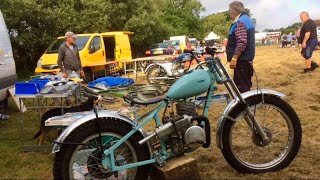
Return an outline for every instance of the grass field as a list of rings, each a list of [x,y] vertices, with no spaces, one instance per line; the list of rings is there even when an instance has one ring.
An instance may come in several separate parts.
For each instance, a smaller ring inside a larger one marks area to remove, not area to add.
[[[251,89],[256,89],[258,84],[259,88],[276,90],[287,95],[285,99],[295,110],[300,118],[303,132],[302,143],[299,154],[290,166],[278,172],[254,175],[246,175],[240,174],[230,167],[223,157],[220,150],[215,146],[215,135],[217,120],[224,109],[225,105],[212,106],[210,110],[209,118],[212,123],[212,146],[208,149],[199,149],[188,155],[196,159],[201,175],[203,179],[320,179],[320,130],[317,129],[320,127],[319,116],[320,118],[320,94],[319,90],[320,78],[320,69],[316,69],[313,73],[301,74],[304,67],[304,62],[297,48],[280,48],[277,46],[260,46],[256,48],[256,55],[254,65],[258,82],[253,77],[254,87]],[[52,179],[52,167],[53,155],[48,152],[40,152],[22,153],[20,147],[20,136],[19,121],[21,116],[11,99],[10,101],[9,108],[10,121],[0,121],[0,179]],[[39,126],[38,118],[38,114],[31,111],[26,111],[24,118],[24,132],[22,139],[29,143],[35,145],[36,141],[31,139]],[[315,51],[314,56],[315,61],[320,63],[320,51]],[[219,87],[219,91],[226,91],[223,86]]]

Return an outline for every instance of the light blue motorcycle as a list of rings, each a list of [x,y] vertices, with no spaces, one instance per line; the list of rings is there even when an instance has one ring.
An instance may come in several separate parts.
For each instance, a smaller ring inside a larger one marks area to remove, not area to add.
[[[302,132],[299,118],[290,105],[283,100],[284,94],[271,90],[254,90],[241,94],[219,59],[212,56],[194,70],[190,71],[172,85],[164,97],[158,97],[151,100],[143,101],[131,96],[125,96],[124,100],[133,105],[145,106],[154,104],[158,104],[154,109],[138,117],[132,119],[113,111],[104,110],[92,112],[74,122],[64,130],[56,141],[53,150],[55,154],[53,171],[54,179],[147,179],[149,175],[149,169],[148,165],[153,164],[164,166],[167,160],[195,150],[200,147],[209,148],[211,141],[211,133],[210,124],[213,120],[208,119],[209,108],[211,99],[216,83],[225,85],[233,99],[227,106],[219,119],[216,134],[216,142],[228,163],[235,169],[241,173],[261,173],[280,170],[288,166],[294,159],[300,148]],[[197,113],[195,105],[190,99],[200,95],[206,94],[202,115]],[[155,119],[155,129],[147,134],[143,128],[147,123],[151,123]],[[209,54],[214,54],[211,49]]]

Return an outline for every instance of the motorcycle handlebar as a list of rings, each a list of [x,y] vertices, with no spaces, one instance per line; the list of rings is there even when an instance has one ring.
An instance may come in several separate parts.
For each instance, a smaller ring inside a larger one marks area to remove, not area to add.
[[[207,47],[206,47],[204,51],[198,52],[199,51],[185,49],[184,52],[185,53],[189,53],[194,56],[208,54],[212,56],[214,56],[216,54],[217,48]]]

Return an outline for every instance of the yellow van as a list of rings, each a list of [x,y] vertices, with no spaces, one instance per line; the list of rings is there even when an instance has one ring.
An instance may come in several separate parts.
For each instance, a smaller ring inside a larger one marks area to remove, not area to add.
[[[105,63],[113,61],[118,61],[132,59],[130,42],[129,39],[129,35],[133,34],[132,32],[122,31],[116,31],[112,32],[99,33],[81,34],[77,34],[77,38],[75,42],[79,50],[80,57],[85,75],[86,81],[91,81],[94,77],[99,76],[104,73]],[[57,64],[58,55],[58,51],[61,44],[65,41],[65,37],[59,37],[53,42],[52,42],[48,48],[38,61],[35,73],[54,73],[60,71],[60,70]],[[118,62],[118,66],[121,68],[122,64]]]

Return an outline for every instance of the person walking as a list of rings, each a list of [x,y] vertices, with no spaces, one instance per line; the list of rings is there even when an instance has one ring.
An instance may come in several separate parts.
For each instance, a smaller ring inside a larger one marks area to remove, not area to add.
[[[60,69],[63,74],[63,77],[66,78],[71,74],[74,72],[78,75],[79,78],[84,76],[84,71],[82,70],[82,66],[78,49],[75,43],[74,43],[77,37],[73,32],[69,31],[65,34],[65,42],[60,45],[58,52],[58,65]],[[76,91],[76,104],[80,103],[81,102],[80,89],[81,88],[77,88]],[[65,103],[70,104],[70,100],[68,97]]]
[[[301,53],[305,60],[305,68],[302,73],[307,73],[311,72],[320,66],[312,60],[312,55],[318,43],[317,34],[317,27],[315,23],[312,19],[309,18],[309,14],[305,11],[300,13],[300,18],[303,24],[303,25],[300,32],[300,37],[301,46],[302,48]]]
[[[253,75],[253,61],[255,54],[255,26],[252,20],[247,13],[242,2],[237,1],[233,1],[233,2],[229,4],[229,9],[230,17],[232,18],[233,22],[230,29],[228,36],[228,40],[226,52],[227,52],[227,59],[229,63],[230,68],[234,70],[234,74],[233,78],[236,85],[241,93],[249,91],[252,86],[252,82],[251,79]]]

